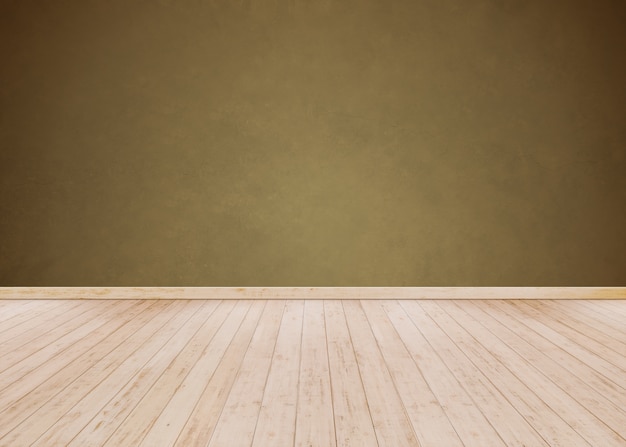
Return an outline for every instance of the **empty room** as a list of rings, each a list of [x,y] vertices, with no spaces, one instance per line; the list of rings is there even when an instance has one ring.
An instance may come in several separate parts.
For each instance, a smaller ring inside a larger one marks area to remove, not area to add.
[[[609,0],[56,0],[0,0],[0,447],[80,447],[293,447],[610,447],[626,445],[626,2]]]

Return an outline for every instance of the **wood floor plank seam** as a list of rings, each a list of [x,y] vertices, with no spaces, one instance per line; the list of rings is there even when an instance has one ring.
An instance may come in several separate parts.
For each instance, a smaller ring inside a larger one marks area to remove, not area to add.
[[[626,426],[623,426],[623,421],[626,421],[626,412],[621,408],[602,396],[597,394],[591,399],[594,394],[592,388],[576,376],[553,361],[503,325],[497,333],[485,324],[489,321],[498,322],[478,307],[472,307],[470,315],[478,321],[488,330],[511,348],[517,351],[520,356],[527,357],[520,350],[497,334],[510,333],[514,337],[521,340],[522,346],[526,345],[530,348],[526,352],[534,350],[538,354],[549,361],[549,364],[556,368],[560,375],[556,377],[549,375],[545,368],[540,367],[547,362],[542,362],[537,358],[529,360],[532,366],[545,375],[547,379],[551,380],[595,416],[610,429],[623,438],[626,436]],[[476,316],[476,311],[480,311],[480,319]],[[608,421],[614,422],[610,425]],[[573,386],[569,386],[571,381]]]
[[[83,446],[91,445],[88,440],[102,438],[107,440],[126,422],[130,416],[143,402],[172,364],[185,352],[189,345],[207,321],[213,321],[213,316],[220,303],[215,302],[208,306],[203,306],[184,324],[189,327],[192,323],[196,332],[181,336],[179,332],[173,334],[171,339],[183,337],[184,342],[180,344],[180,348],[174,351],[174,357],[165,357],[162,364],[156,363],[151,369],[155,370],[157,374],[151,375],[146,374],[142,376],[140,381],[136,379],[145,369],[138,371],[128,383],[122,387],[121,391],[104,405],[68,444],[68,446],[76,445]],[[126,388],[130,396],[124,399],[114,400]],[[105,423],[113,416],[118,421],[116,425]],[[145,365],[155,364],[155,356],[160,353],[156,353]],[[138,391],[143,385],[145,391],[138,395]],[[129,384],[134,380],[133,386]],[[128,405],[129,400],[132,404]]]
[[[326,330],[324,321],[323,302],[318,300],[305,300],[304,307],[301,347],[298,399],[296,426],[294,445],[298,447],[305,447],[313,445],[322,445],[330,447],[336,447],[336,441],[334,415],[332,404],[332,394]]]
[[[362,375],[361,368],[357,360],[356,363],[356,369],[358,372],[360,387],[363,391],[367,408],[367,413],[369,416],[371,425],[374,429],[374,433],[376,437],[376,442],[380,447],[380,438],[376,432],[374,420],[372,416],[372,411],[367,398],[367,394]],[[356,352],[354,348],[354,344],[345,312],[343,299],[340,303],[342,311],[343,320],[344,320],[350,346],[353,355],[356,360],[357,356]]]
[[[432,301],[427,301],[423,302],[413,302],[409,303],[414,306],[412,311],[409,315],[423,338],[437,358],[437,362],[441,364],[449,374],[453,382],[463,394],[470,401],[464,409],[473,419],[473,428],[463,427],[458,420],[456,424],[463,428],[464,432],[461,436],[464,441],[471,440],[476,447],[488,444],[493,445],[497,444],[506,445],[500,434],[490,421],[486,418],[483,412],[479,408],[471,394],[455,376],[438,351],[434,347],[428,337],[424,332],[424,328],[415,319],[417,314],[416,310],[420,308],[426,319],[430,319],[434,325],[439,326],[438,322],[434,318],[423,306],[425,304],[431,304],[436,307],[436,303]],[[479,427],[483,433],[479,433],[476,431]],[[479,410],[477,411],[472,413],[473,408]],[[497,438],[493,438],[492,434],[496,434]],[[487,425],[481,424],[487,421]]]
[[[42,330],[37,326],[28,330],[23,334],[25,341],[19,340],[14,342],[15,338],[8,340],[0,346],[0,353],[3,358],[4,367],[2,371],[9,365],[11,361],[17,362],[29,355],[29,352],[33,353],[48,346],[67,334],[67,327],[71,327],[76,323],[74,319],[80,318],[86,314],[94,311],[88,306],[72,306],[60,315],[55,314],[48,324],[49,328],[42,328]],[[28,346],[25,345],[28,341]]]
[[[295,427],[293,431],[292,445],[296,445],[297,434],[298,430],[298,413],[297,409],[299,408],[301,396],[300,393],[301,388],[300,386],[302,367],[303,338],[304,334],[305,311],[306,309],[306,300],[302,304],[302,311],[299,342],[299,352],[298,371],[296,383],[296,407],[294,423]]]
[[[65,303],[61,302],[61,306],[58,307],[56,312],[48,312],[44,315],[37,315],[30,319],[29,324],[25,324],[23,328],[14,326],[5,330],[0,337],[0,357],[4,357],[8,353],[12,351],[18,350],[39,337],[43,336],[52,329],[50,327],[56,327],[55,321],[58,319],[67,319],[68,314],[72,314],[73,310],[78,308],[80,304],[66,308]]]
[[[338,447],[344,447],[352,445],[371,446],[378,446],[378,441],[374,429],[372,418],[368,408],[365,394],[357,367],[355,354],[349,339],[349,333],[341,301],[335,300],[328,300],[324,302],[325,322],[327,328],[329,363],[329,369],[333,391],[333,410],[335,425],[336,442]]]
[[[122,445],[141,447],[288,447],[560,447],[626,447],[626,300],[544,299],[454,299],[378,299],[341,296],[336,299],[230,299],[222,300],[178,299],[0,300],[0,447],[115,447]]]
[[[411,351],[412,351],[407,344],[407,339],[403,337],[401,333],[399,332],[398,321],[392,324],[399,337],[402,342],[404,347],[410,355],[412,360],[431,393],[436,400],[439,406],[444,410],[444,414],[447,421],[459,440],[465,445],[462,441],[461,435],[458,431],[449,415],[445,410],[446,405],[442,401],[439,393],[434,390],[432,386],[432,380],[429,380],[415,358]],[[402,311],[415,331],[419,331],[418,327],[405,307],[407,301],[401,300],[403,301],[398,300],[398,302]]]
[[[626,357],[626,341],[626,332],[615,330],[612,327],[592,318],[587,318],[587,315],[582,315],[571,312],[567,308],[551,302],[542,302],[543,306],[562,316],[562,321],[573,329],[585,334],[593,333],[596,341],[605,343],[609,342],[607,346]],[[577,329],[578,324],[581,328]]]
[[[360,371],[367,400],[379,445],[401,447],[414,447],[417,443],[417,439],[414,434],[412,425],[408,418],[402,401],[399,396],[387,364],[378,346],[370,324],[359,300],[347,300],[342,302],[358,366]]]
[[[36,369],[51,358],[55,358],[62,355],[82,338],[104,325],[107,321],[102,321],[96,326],[90,326],[90,320],[79,320],[76,323],[75,318],[71,320],[72,325],[76,325],[67,333],[60,336],[59,338],[44,346],[31,355],[22,357],[18,355],[19,360],[12,364],[7,368],[0,372],[0,379],[9,385],[20,377],[25,375]],[[115,313],[115,305],[110,305],[106,307],[105,314]],[[90,312],[84,312],[78,316],[85,317]],[[0,391],[3,389],[0,384]]]
[[[18,401],[15,405],[19,404],[27,409],[31,406],[33,411],[23,413],[30,410],[13,411],[12,418],[7,418],[6,412],[16,409],[11,406],[4,407],[0,414],[0,420],[4,420],[5,424],[0,424],[0,439],[7,433],[7,429],[13,430],[14,426],[7,426],[13,420],[17,420],[16,426],[20,421],[18,418],[21,414],[22,420],[30,417],[50,400],[57,396],[73,383],[85,374],[88,370],[96,365],[110,354],[121,345],[128,342],[129,338],[122,340],[109,351],[107,352],[92,365],[82,371],[72,380],[63,384],[54,386],[50,389],[42,388],[45,383],[39,384],[31,390],[28,394]],[[169,303],[163,303],[163,306],[169,306]],[[152,316],[154,318],[158,315],[156,314]]]
[[[603,306],[604,302],[600,300],[597,305],[591,306],[584,300],[577,300],[573,303],[578,305],[582,308],[592,317],[601,321],[606,325],[609,325],[622,332],[626,331],[623,322],[623,316],[622,316],[611,309]],[[622,300],[619,302],[624,302],[626,300]]]
[[[606,378],[599,372],[575,356],[565,350],[555,342],[544,337],[540,334],[535,332],[511,315],[500,310],[496,316],[493,312],[489,312],[491,316],[503,324],[525,334],[526,338],[537,348],[568,368],[576,376],[581,380],[593,386],[596,393],[602,396],[621,408],[626,408],[626,398],[620,387]],[[481,307],[488,307],[491,311],[495,307],[493,303],[482,303]]]
[[[522,312],[533,317],[537,321],[541,322],[555,331],[562,336],[576,343],[588,351],[604,359],[620,370],[617,374],[621,373],[626,376],[626,357],[622,354],[613,349],[605,343],[600,342],[591,337],[586,333],[571,327],[559,320],[554,319],[550,319],[550,315],[540,311],[530,304],[526,302],[518,302],[517,304]]]
[[[114,396],[107,400],[108,394],[102,392],[107,382],[120,375],[121,367],[128,363],[125,362],[120,365],[103,381],[99,383],[95,390],[93,389],[71,408],[62,415],[62,424],[55,424],[39,436],[32,444],[33,447],[39,445],[46,447],[50,445],[66,445],[74,439],[75,435],[69,429],[76,420],[83,420],[85,425],[93,419],[93,415],[97,414]],[[133,356],[129,362],[134,368],[131,367],[128,380],[123,377],[113,382],[122,384],[122,391],[135,376],[137,371],[141,371],[159,352],[165,346],[172,342],[176,334],[185,328],[190,319],[199,312],[202,303],[194,308],[190,308],[190,311],[184,308],[181,310],[187,310],[188,314],[184,313],[174,315],[176,316],[183,315],[182,320],[172,333],[160,346],[160,348],[151,353],[144,360],[137,360],[135,365],[132,365]],[[101,392],[106,399],[100,399],[97,392]]]
[[[288,445],[289,439],[292,444],[295,433],[295,427],[299,382],[299,366],[301,353],[299,341],[301,337],[302,330],[304,301],[289,300],[286,304],[280,329],[277,336],[276,348],[267,379],[257,425],[252,442],[252,446],[265,445]],[[294,340],[293,347],[289,344],[288,340]],[[286,372],[292,372],[293,377]],[[275,421],[280,421],[278,427]]]
[[[11,320],[15,318],[32,318],[45,311],[46,305],[51,307],[62,306],[65,302],[54,300],[44,300],[41,302],[45,305],[41,307],[37,306],[36,301],[26,300],[17,301],[12,300],[5,303],[0,300],[0,304],[4,304],[1,309],[0,318],[0,324],[2,324],[4,328],[9,328],[11,324]],[[35,309],[31,312],[29,312],[30,309]],[[10,302],[14,305],[9,306]]]
[[[259,413],[260,413],[264,395],[270,375],[273,359],[275,355],[277,342],[278,342],[278,338],[280,333],[280,329],[285,313],[287,302],[284,301],[281,316],[279,326],[274,342],[274,346],[272,352],[270,363],[268,367],[268,371],[263,385],[263,390],[261,398],[261,403],[259,407]],[[257,431],[258,423],[258,412],[257,416],[254,429],[252,435],[250,442],[251,446],[253,442]]]
[[[440,341],[435,348],[440,351],[444,351],[447,355],[441,359],[447,363],[453,361],[448,359],[453,359],[454,363],[465,362],[467,366],[454,368],[449,365],[450,370],[462,384],[469,394],[476,394],[470,390],[469,386],[474,379],[487,393],[489,397],[485,396],[483,402],[474,401],[488,421],[493,421],[492,425],[506,445],[524,446],[531,445],[548,445],[548,443],[511,401],[481,369],[441,327],[441,323],[433,320],[433,323],[445,337],[441,342],[439,337],[431,337],[436,341]],[[446,349],[440,344],[447,343],[451,348]],[[473,368],[477,372],[466,377]],[[504,415],[508,416],[506,420],[501,420]],[[501,401],[500,406],[496,403]]]
[[[223,405],[221,405],[216,415],[215,420],[214,428],[211,432],[204,445],[208,446],[211,442],[215,433],[215,429],[218,425],[224,410],[224,409],[239,375],[247,353],[249,350],[252,342],[259,326],[259,323],[264,314],[267,307],[267,301],[261,302],[262,306],[257,315],[255,327],[251,329],[250,336],[246,335],[247,341],[246,349],[238,356],[239,360],[236,364],[236,370],[233,378],[228,385],[228,390],[224,392]],[[172,445],[178,445],[182,430],[177,435]],[[217,367],[210,380],[212,380],[219,372]],[[256,304],[260,303],[257,301],[251,305],[251,309]],[[196,409],[197,401],[193,408]],[[229,345],[229,353],[232,349]],[[150,447],[151,443],[146,446]],[[241,331],[241,325],[239,330]],[[242,327],[244,323],[242,322]],[[223,354],[227,355],[228,353]]]
[[[141,422],[141,417],[148,414],[138,410],[152,394],[165,399],[164,403],[169,401],[167,394],[154,393],[155,387],[159,385],[170,365],[175,364],[179,354],[185,350],[194,337],[207,321],[212,321],[211,317],[225,304],[221,302],[211,308],[210,314],[207,319],[202,311],[206,306],[199,307],[196,312],[186,320],[184,329],[193,328],[188,332],[182,331],[183,327],[171,335],[167,343],[152,355],[146,364],[151,364],[155,374],[147,379],[142,375],[144,369],[138,369],[122,389],[130,391],[142,386],[143,381],[145,385],[145,390],[133,400],[126,398],[118,392],[118,401],[111,400],[107,405],[115,407],[117,402],[132,400],[132,404],[127,406],[124,412],[120,414],[120,420],[116,427],[112,427],[103,445],[138,445],[144,437],[146,432],[138,432],[133,430],[149,428],[163,411],[163,406],[156,406],[157,412],[148,419],[148,426],[130,422],[138,417]],[[237,306],[229,303],[226,306],[227,311],[223,319],[217,321],[216,329],[211,331],[211,335],[205,346],[209,346],[214,337],[228,320]],[[172,348],[173,357],[166,357],[167,350],[163,348]],[[74,438],[72,442],[82,446],[87,440],[78,443]],[[98,414],[104,415],[105,406]]]
[[[150,428],[136,445],[150,447],[158,443],[173,445],[178,437],[178,432],[182,430],[204,393],[199,394],[197,399],[189,394],[196,389],[196,385],[205,382],[205,389],[214,384],[221,390],[225,401],[232,384],[225,380],[226,374],[222,373],[234,362],[237,366],[235,376],[241,363],[237,360],[242,349],[238,349],[240,344],[248,346],[264,306],[263,302],[241,301],[246,305],[241,319],[237,318],[236,329],[225,337],[226,342],[216,356],[212,356],[211,347],[222,334],[223,328],[230,326],[227,320],[221,325],[219,330],[206,345],[195,361],[178,383],[175,393],[171,393],[161,412],[153,421]],[[223,404],[217,399],[215,417],[212,423],[214,427],[219,417]],[[203,444],[208,444],[210,437]],[[181,417],[186,414],[186,418]]]
[[[409,423],[411,428],[411,432],[414,438],[414,442],[417,447],[423,447],[423,442],[421,442],[416,429],[412,423],[404,401],[401,396],[401,393],[395,380],[394,379],[388,360],[385,358],[384,351],[381,346],[379,340],[376,336],[373,326],[375,323],[374,319],[369,317],[365,308],[373,304],[377,306],[377,311],[379,308],[385,319],[386,317],[385,313],[378,301],[369,301],[359,300],[359,305],[361,308],[369,325],[376,348],[379,354],[384,361],[386,370],[392,384],[395,392],[400,402],[400,407],[404,416]]]
[[[519,376],[520,367],[524,372],[523,377],[528,381],[530,376],[535,384],[543,385],[540,396],[543,401],[566,421],[569,425],[592,445],[598,445],[603,442],[608,445],[620,446],[623,439],[614,431],[610,427],[600,426],[594,423],[587,423],[596,421],[601,422],[594,414],[589,412],[556,383],[536,369],[530,362],[510,348],[496,335],[493,345],[493,349],[497,349],[499,353],[497,355],[499,359],[505,359],[506,363],[514,363],[516,367],[505,365],[510,371]],[[489,332],[480,321],[474,320],[475,324],[483,327],[484,331]],[[585,416],[591,416],[591,421]]]
[[[105,358],[106,363],[101,366],[100,362],[89,370],[78,377],[60,393],[55,396],[55,401],[50,400],[26,419],[22,421],[20,425],[28,424],[28,419],[32,419],[34,414],[43,413],[36,418],[37,424],[30,424],[27,430],[18,431],[14,428],[11,432],[13,436],[9,437],[7,447],[17,444],[19,439],[28,435],[28,441],[21,441],[29,445],[56,423],[69,411],[74,407],[118,370],[119,366],[124,364],[148,346],[157,344],[157,340],[149,338],[145,340],[138,340],[137,347],[131,344],[126,355],[111,355],[112,359]],[[148,328],[144,331],[150,336],[160,329],[167,335],[168,330],[163,330],[167,325],[177,321],[185,316],[185,302],[178,302],[174,303],[166,303],[166,309],[171,312],[157,314],[151,322],[157,321],[153,332],[149,326],[140,329]],[[79,401],[73,402],[69,399],[64,399],[68,393],[79,392]],[[51,410],[60,403],[64,404],[62,408],[54,414]],[[100,379],[95,383],[90,382],[91,374]],[[103,376],[98,376],[98,372],[102,372]]]
[[[414,431],[424,446],[444,444],[451,447],[463,446],[461,439],[444,408],[443,404],[434,391],[420,368],[401,335],[397,326],[399,322],[391,317],[394,313],[392,307],[398,310],[406,319],[410,320],[409,316],[401,306],[399,300],[391,301],[385,301],[381,306],[389,323],[388,330],[393,339],[394,335],[400,348],[396,353],[400,359],[404,357],[402,368],[394,371],[396,375],[409,371],[413,373],[402,382],[396,380],[396,384],[412,384],[408,387],[404,387],[404,392],[414,397],[419,402],[421,398],[424,402],[417,404],[418,411],[414,411],[411,419],[414,426]],[[382,327],[386,326],[385,320],[377,323]],[[405,401],[405,409],[409,412],[409,407]]]
[[[212,435],[214,428],[213,424],[210,427],[208,422],[214,423],[208,420],[205,424],[201,424],[208,407],[214,402],[211,400],[203,400],[203,397],[215,398],[208,395],[213,386],[212,382],[219,371],[219,364],[216,364],[214,368],[208,370],[206,381],[199,384],[198,391],[198,396],[193,399],[190,406],[187,419],[182,429],[188,434],[188,439],[178,435],[174,441],[176,445],[205,445]],[[203,353],[207,362],[211,365],[212,356],[218,356],[222,359],[229,346],[223,347],[215,343],[216,337],[223,338],[230,344],[239,331],[244,320],[244,315],[238,323],[234,306],[229,313],[225,320],[231,318],[235,318],[235,326],[231,335],[223,333],[225,326],[221,323],[212,337],[212,341]],[[230,304],[223,300],[222,305],[225,306]],[[196,362],[195,368],[199,368]],[[219,411],[223,411],[220,407]],[[217,423],[217,417],[215,423]]]
[[[502,379],[498,383],[497,388],[510,398],[517,397],[516,408],[523,402],[528,407],[530,415],[534,415],[536,411],[541,411],[542,416],[550,421],[549,425],[543,427],[542,437],[552,446],[560,446],[564,447],[575,446],[591,446],[588,442],[577,433],[573,429],[566,421],[543,400],[540,396],[512,371],[505,365],[485,346],[472,334],[468,328],[446,313],[446,317],[450,323],[454,322],[453,326],[447,325],[444,332],[460,346],[465,353],[473,353],[476,360],[482,360],[480,370],[484,371],[488,368],[493,368],[492,379]],[[450,332],[457,325],[462,334],[466,334],[470,338],[467,343],[461,338],[451,336]],[[520,385],[524,392],[519,392]],[[566,432],[562,431],[566,428],[570,430]]]
[[[206,445],[220,447],[224,445],[251,445],[256,425],[266,383],[286,302],[278,300],[266,300],[264,312],[250,342],[249,350],[244,353],[239,370],[218,417],[215,427]],[[190,442],[185,439],[190,433],[189,429],[186,433],[181,433],[176,441],[175,446],[185,447],[193,443],[193,438]]]
[[[28,417],[51,399],[58,393],[63,391],[70,383],[62,381],[62,377],[68,370],[73,371],[69,364],[66,369],[60,371],[41,382],[36,384],[23,396],[12,405],[19,405],[28,407],[30,401],[33,410],[25,415]],[[84,373],[96,362],[108,355],[126,340],[121,339],[108,350],[104,352],[101,356],[90,359],[87,357],[90,361],[83,368],[78,370],[77,377],[79,377]],[[90,352],[96,352],[110,340],[116,340],[110,336],[105,343],[101,343],[91,348]],[[142,315],[154,304],[149,304],[147,308],[142,313],[135,317],[140,323],[146,317]],[[129,325],[130,319],[121,326],[115,330],[115,333],[122,331]],[[71,362],[79,364],[83,361],[83,357],[79,357]],[[0,407],[13,408],[7,405],[3,402]],[[53,382],[56,377],[57,382]]]
[[[34,311],[25,311],[6,319],[0,320],[2,327],[0,331],[0,338],[4,341],[8,340],[5,333],[10,330],[19,334],[19,326],[32,327],[29,323],[41,316],[45,316],[55,309],[62,308],[66,303],[63,301],[45,301],[41,307],[36,306]]]
[[[136,303],[126,309],[125,308],[112,315],[109,323],[112,323],[113,329],[108,331],[102,327],[107,325],[106,324],[96,329],[86,337],[80,340],[65,351],[61,353],[63,356],[55,356],[47,360],[45,364],[41,365],[12,383],[9,390],[5,389],[0,398],[0,407],[8,406],[7,399],[13,398],[12,404],[25,395],[23,394],[16,398],[15,391],[20,389],[19,384],[21,382],[25,383],[38,384],[44,381],[39,378],[46,374],[48,378],[53,377],[73,363],[92,348],[98,345],[110,335],[115,332],[129,322],[131,318],[138,310],[140,314],[145,305],[141,303]],[[74,349],[78,344],[85,344],[86,348],[82,351],[79,350],[74,357],[68,354],[68,350]],[[102,329],[102,338],[94,337],[93,334]],[[60,364],[51,369],[50,364],[56,361]],[[26,394],[30,393],[33,389],[27,389]],[[134,311],[131,309],[138,307]],[[124,315],[120,315],[123,311]]]
[[[330,394],[330,405],[332,412],[332,423],[334,438],[334,446],[336,447],[338,443],[337,437],[336,424],[336,418],[334,406],[335,397],[334,394],[333,385],[330,368],[330,356],[329,351],[328,332],[328,328],[327,323],[325,317],[324,305],[324,301],[322,301],[322,317],[324,325],[324,339],[326,346],[326,356],[328,364],[328,375]]]
[[[515,304],[496,301],[494,304],[511,315],[530,329],[547,339],[555,339],[561,342],[557,343],[559,347],[585,363],[626,392],[626,386],[623,382],[624,378],[621,372],[611,363],[589,350],[570,340],[553,329],[540,322],[531,318],[521,319],[520,311],[514,312]]]
[[[222,411],[234,382],[227,373],[229,364],[217,364],[211,371],[210,376],[189,415],[187,424],[182,427],[194,426],[194,420],[198,424],[202,424],[202,428],[198,431],[200,437],[192,438],[193,443],[178,437],[175,445],[179,446],[194,445],[208,445],[214,433]],[[239,355],[234,348],[242,341],[249,346],[250,340],[254,336],[253,329],[247,328],[249,313],[239,325],[237,330],[229,339],[228,345],[221,354],[222,359],[227,359],[227,363],[233,361],[231,357],[235,359],[236,367],[241,369],[241,362],[246,353]],[[250,307],[255,313],[254,307],[257,303],[248,303]],[[254,318],[258,325],[259,314]],[[235,375],[239,371],[233,371]]]

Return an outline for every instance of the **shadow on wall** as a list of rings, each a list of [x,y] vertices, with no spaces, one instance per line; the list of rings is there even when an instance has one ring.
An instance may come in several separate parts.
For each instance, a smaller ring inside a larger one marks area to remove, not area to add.
[[[1,94],[0,123],[0,285],[186,286],[547,286],[626,285],[626,136],[622,119],[626,114],[626,67],[625,4],[608,0],[567,2],[360,0],[285,1],[131,1],[61,0],[52,4],[39,1],[4,1],[0,7]]]

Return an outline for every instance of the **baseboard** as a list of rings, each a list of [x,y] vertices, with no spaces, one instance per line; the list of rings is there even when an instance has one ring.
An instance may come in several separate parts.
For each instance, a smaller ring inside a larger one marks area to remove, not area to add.
[[[626,299],[626,287],[0,287],[0,299],[222,299]]]

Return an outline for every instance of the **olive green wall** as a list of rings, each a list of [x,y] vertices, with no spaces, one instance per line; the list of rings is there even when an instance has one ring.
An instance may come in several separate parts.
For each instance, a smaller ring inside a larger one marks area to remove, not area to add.
[[[0,0],[0,285],[375,286],[626,285],[626,3],[622,1],[480,0],[54,0]]]

